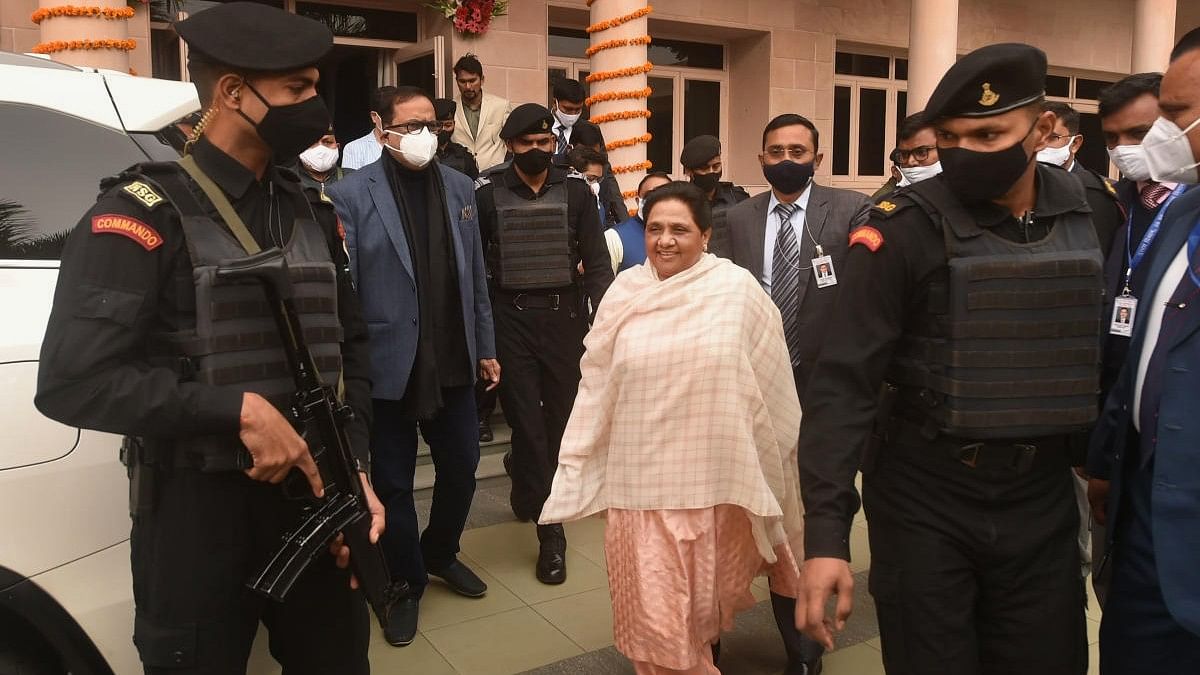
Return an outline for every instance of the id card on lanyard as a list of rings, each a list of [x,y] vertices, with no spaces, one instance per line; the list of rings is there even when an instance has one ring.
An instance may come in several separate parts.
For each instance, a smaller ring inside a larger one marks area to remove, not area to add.
[[[1126,337],[1131,336],[1138,302],[1129,285],[1133,272],[1142,261],[1159,232],[1165,214],[1173,201],[1186,190],[1187,186],[1180,183],[1160,206],[1156,215],[1150,224],[1137,247],[1134,251],[1131,243],[1132,209],[1126,220],[1126,255],[1127,265],[1124,277],[1124,286],[1119,296],[1114,299],[1113,311],[1110,321],[1110,334]],[[1192,241],[1189,237],[1189,249]],[[1189,272],[1193,273],[1189,267]]]

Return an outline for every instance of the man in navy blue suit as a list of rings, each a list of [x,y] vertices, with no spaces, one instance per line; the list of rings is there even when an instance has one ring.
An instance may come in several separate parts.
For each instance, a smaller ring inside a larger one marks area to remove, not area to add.
[[[1200,365],[1200,191],[1192,190],[1180,196],[1165,214],[1154,250],[1147,254],[1145,286],[1125,298],[1134,323],[1127,358],[1092,437],[1088,470],[1099,473],[1111,465],[1107,512],[1112,579],[1101,627],[1101,674],[1200,673],[1200,566],[1196,561],[1200,540],[1200,405],[1195,375]],[[1160,115],[1142,141],[1150,177],[1160,183],[1200,184],[1200,31],[1187,33],[1171,54],[1171,64],[1162,81],[1159,99]],[[1113,332],[1117,330],[1118,315],[1113,313]]]
[[[430,575],[440,578],[459,594],[480,598],[488,586],[458,559],[459,542],[474,494],[479,451],[474,389],[477,376],[495,386],[499,381],[491,308],[487,290],[473,181],[435,161],[440,127],[431,98],[417,87],[399,87],[379,113],[385,153],[380,157],[329,191],[344,227],[350,266],[370,332],[374,422],[371,434],[374,485],[386,509],[387,527],[382,544],[394,577],[405,579],[415,592],[395,607],[384,633],[392,646],[410,645],[416,633],[419,600]],[[428,528],[419,533],[413,498],[418,429],[430,447],[437,476]]]

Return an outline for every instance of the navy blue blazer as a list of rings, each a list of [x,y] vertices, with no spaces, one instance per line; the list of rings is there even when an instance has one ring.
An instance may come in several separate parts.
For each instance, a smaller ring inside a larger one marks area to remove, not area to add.
[[[1200,379],[1200,312],[1191,312],[1169,342],[1157,428],[1141,432],[1157,434],[1154,466],[1151,522],[1156,562],[1165,602],[1175,621],[1190,631],[1200,635],[1200,564],[1196,564],[1200,543]],[[1133,406],[1138,362],[1144,349],[1155,349],[1155,345],[1145,343],[1147,309],[1168,267],[1200,217],[1200,190],[1192,190],[1178,198],[1165,217],[1159,237],[1144,264],[1150,265],[1147,286],[1141,298],[1127,359],[1094,430],[1089,448],[1088,469],[1104,470],[1111,456],[1114,461],[1107,511],[1109,544],[1111,548],[1121,501],[1123,473],[1119,468],[1127,451],[1127,440],[1133,428]]]
[[[419,310],[412,257],[396,200],[385,173],[383,162],[392,160],[385,156],[326,188],[343,226],[351,271],[369,330],[373,399],[400,400],[403,396],[415,361],[419,328]],[[472,364],[496,357],[493,318],[489,301],[473,180],[458,172],[436,163],[445,185],[448,220],[452,234],[467,344]]]

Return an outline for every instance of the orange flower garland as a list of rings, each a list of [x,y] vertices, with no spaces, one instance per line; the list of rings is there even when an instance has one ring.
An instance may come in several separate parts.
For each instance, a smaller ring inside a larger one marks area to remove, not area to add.
[[[641,109],[637,110],[619,111],[590,117],[589,121],[594,124],[601,124],[614,121],[641,118],[650,118],[652,115],[651,111],[646,109]]]
[[[596,53],[604,50],[628,46],[650,45],[652,40],[648,34],[630,39],[615,39],[602,42],[588,48],[585,53],[589,58]]]
[[[589,74],[586,78],[586,82],[591,83],[606,80],[633,76],[648,73],[653,70],[653,63],[647,62],[642,65],[608,71],[600,71]]]
[[[616,166],[612,167],[612,172],[615,174],[631,173],[639,171],[644,171],[652,167],[652,163],[648,161],[638,163],[629,165]]]
[[[623,147],[630,147],[642,143],[649,143],[652,139],[652,135],[647,133],[640,136],[617,140],[606,143],[606,150],[612,150]]]
[[[86,39],[84,40],[56,41],[39,43],[32,48],[32,53],[47,54],[70,50],[93,50],[112,49],[130,51],[136,49],[136,41],[132,39],[108,39],[94,40]]]
[[[633,189],[635,190],[622,191],[622,197],[627,199],[636,198],[638,195],[638,189]],[[636,213],[636,209],[635,211],[629,215],[633,215]]]
[[[654,11],[650,5],[625,15],[609,20],[598,22],[587,27],[585,32],[590,33],[599,32],[613,28],[645,16]]]
[[[647,87],[639,90],[623,90],[604,92],[588,96],[585,101],[585,105],[590,106],[597,102],[601,102],[627,99],[648,98],[652,92],[651,88]]]
[[[95,17],[110,20],[126,20],[135,16],[135,10],[131,7],[112,8],[108,7],[63,5],[59,6],[39,9],[32,13],[31,18],[32,23],[38,24],[49,18],[66,16],[73,17]]]

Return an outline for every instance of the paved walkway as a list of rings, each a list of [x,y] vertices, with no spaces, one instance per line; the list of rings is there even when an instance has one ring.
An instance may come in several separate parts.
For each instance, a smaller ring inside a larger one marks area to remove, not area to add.
[[[537,543],[533,524],[514,522],[507,506],[507,479],[482,481],[462,543],[462,559],[490,585],[487,595],[479,600],[460,597],[435,580],[422,600],[419,634],[412,646],[397,649],[387,645],[376,627],[370,648],[375,675],[502,675],[633,674],[630,663],[612,648],[612,623],[603,550],[603,520],[596,517],[567,525],[568,549],[568,581],[560,586],[543,586],[534,577]],[[825,675],[883,675],[880,646],[866,575],[870,562],[865,521],[860,513],[852,532],[852,553],[856,584],[855,611],[836,651],[826,656]],[[735,630],[723,637],[720,668],[725,675],[778,675],[784,668],[784,656],[770,606],[765,579],[759,579],[752,590],[761,602],[739,618]],[[1098,673],[1096,645],[1100,614],[1089,586],[1088,627],[1093,673]],[[249,672],[255,675],[280,672],[261,648],[257,649]],[[429,507],[428,497],[417,503],[423,521]]]

